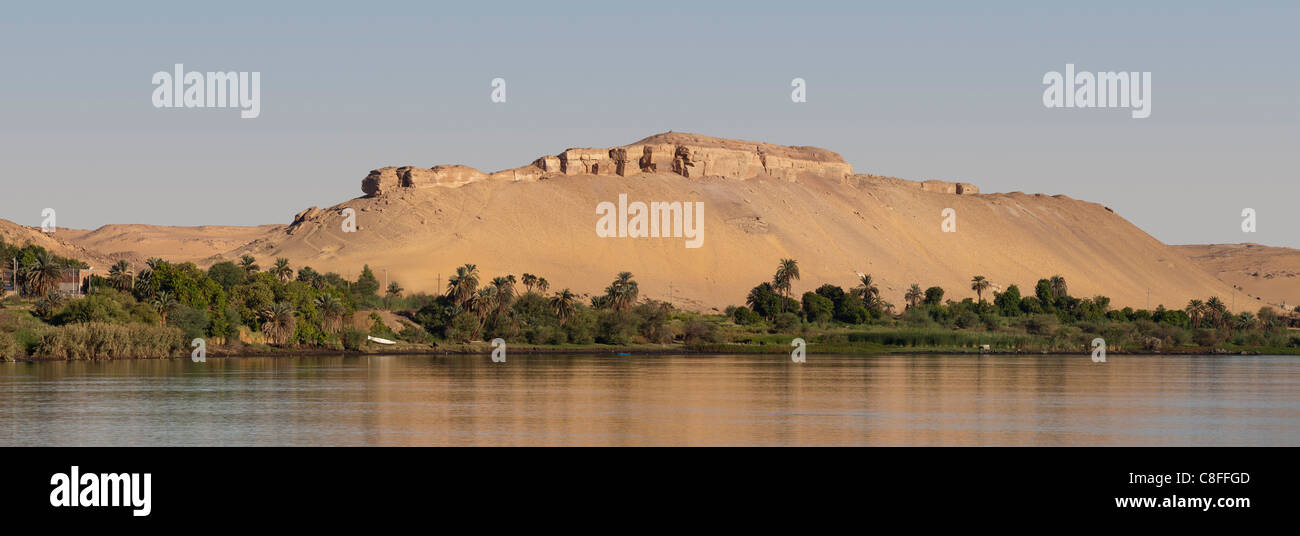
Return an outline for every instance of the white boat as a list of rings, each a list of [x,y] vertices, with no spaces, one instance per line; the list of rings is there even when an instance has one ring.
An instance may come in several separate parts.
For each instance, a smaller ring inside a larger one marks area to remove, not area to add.
[[[390,345],[396,344],[396,342],[391,340],[376,337],[367,335],[367,338],[369,341],[381,344]]]

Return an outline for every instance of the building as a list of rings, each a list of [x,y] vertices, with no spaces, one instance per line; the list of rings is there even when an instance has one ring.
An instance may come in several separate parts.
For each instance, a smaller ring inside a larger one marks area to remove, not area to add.
[[[63,275],[56,288],[56,292],[66,295],[83,295],[83,270],[79,269],[63,269]],[[12,292],[16,292],[14,273],[13,269],[8,269],[0,271],[0,288],[5,293]],[[89,271],[85,270],[84,276],[89,277]]]

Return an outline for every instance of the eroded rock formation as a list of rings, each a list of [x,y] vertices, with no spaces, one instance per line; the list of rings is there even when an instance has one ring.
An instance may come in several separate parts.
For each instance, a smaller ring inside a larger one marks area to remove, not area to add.
[[[684,133],[669,132],[652,136],[628,145],[610,148],[570,148],[557,155],[538,158],[530,165],[489,174],[461,165],[436,166],[430,169],[410,167],[387,167],[374,170],[363,180],[362,189],[369,196],[391,193],[403,188],[455,187],[483,180],[532,181],[561,176],[594,175],[632,177],[640,174],[670,172],[689,179],[714,177],[732,180],[743,180],[766,177],[796,182],[804,174],[846,181],[855,178],[853,168],[834,152],[814,147],[788,146],[711,137]],[[926,181],[915,185],[925,191],[958,194],[978,193],[978,189],[971,184],[940,181]]]

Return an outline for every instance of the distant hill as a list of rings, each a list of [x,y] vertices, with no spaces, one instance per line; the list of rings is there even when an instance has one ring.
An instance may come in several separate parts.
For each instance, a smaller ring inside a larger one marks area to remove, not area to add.
[[[1182,245],[1172,247],[1188,256],[1194,262],[1221,280],[1240,289],[1238,295],[1239,305],[1243,295],[1248,303],[1254,303],[1256,308],[1264,303],[1279,307],[1284,303],[1290,311],[1300,304],[1300,250],[1249,243],[1239,244]]]
[[[795,296],[826,282],[853,287],[860,272],[873,274],[885,298],[901,308],[908,285],[944,286],[950,299],[974,296],[968,285],[972,275],[984,275],[1000,288],[1016,283],[1028,295],[1037,279],[1060,273],[1075,296],[1108,295],[1114,306],[1182,307],[1189,299],[1231,295],[1232,290],[1174,248],[1165,245],[1103,206],[1066,197],[1035,194],[979,194],[972,184],[936,181],[920,182],[859,174],[830,151],[672,133],[609,149],[573,149],[520,168],[489,174],[461,166],[380,168],[367,176],[368,195],[322,210],[313,208],[299,214],[295,223],[227,254],[254,254],[263,265],[277,257],[354,277],[364,263],[410,290],[431,291],[462,263],[476,263],[486,277],[527,272],[549,278],[553,289],[570,287],[579,292],[599,293],[618,271],[632,271],[641,285],[642,295],[703,309],[743,303],[749,288],[770,278],[780,258],[797,258],[804,278],[794,284]],[[687,249],[682,238],[599,238],[596,233],[598,203],[617,202],[621,193],[631,202],[704,202],[705,240],[701,248]],[[341,210],[354,208],[360,230],[351,234],[341,231]],[[942,212],[949,207],[956,212],[957,232],[941,232]]]

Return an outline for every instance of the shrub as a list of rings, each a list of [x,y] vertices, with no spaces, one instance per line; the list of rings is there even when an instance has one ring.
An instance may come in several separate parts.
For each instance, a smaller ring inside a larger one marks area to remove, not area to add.
[[[187,352],[188,346],[184,333],[179,328],[141,325],[142,324],[119,325],[96,322],[56,327],[45,332],[33,352],[35,357],[66,359],[108,359],[131,358],[138,359],[175,357]]]
[[[693,318],[686,322],[683,328],[683,341],[687,344],[695,344],[714,343],[718,341],[717,335],[713,325],[699,318]]]
[[[807,320],[815,323],[822,324],[830,320],[834,313],[834,303],[832,299],[826,297],[813,292],[806,292],[802,297],[802,303],[803,311]]]
[[[6,361],[18,359],[20,352],[19,344],[7,333],[0,331],[0,361]]]
[[[404,320],[400,322],[404,328],[397,334],[397,338],[404,341],[418,343],[429,343],[432,337],[422,328],[418,325]]]
[[[353,327],[349,327],[344,329],[340,335],[344,349],[350,351],[360,351],[367,341],[367,332]]]
[[[625,345],[631,342],[631,336],[637,332],[639,320],[636,316],[628,312],[610,311],[601,314],[597,324],[597,331],[596,342],[614,345]]]
[[[1226,339],[1226,334],[1216,329],[1197,329],[1192,338],[1196,345],[1207,347],[1215,347],[1223,343]]]
[[[956,326],[964,329],[974,327],[982,323],[981,317],[972,311],[966,311],[957,316],[954,322]]]
[[[1059,320],[1055,315],[1049,314],[1036,314],[1029,319],[1025,325],[1028,332],[1035,335],[1045,336],[1053,334],[1056,330],[1059,324]]]
[[[208,330],[211,323],[209,316],[207,312],[182,305],[168,316],[168,325],[181,329],[189,340],[204,337]]]
[[[749,325],[757,323],[762,320],[761,316],[744,306],[731,308],[732,310],[729,315],[737,325]]]
[[[563,326],[563,329],[569,341],[575,344],[592,344],[595,340],[595,314],[589,308],[581,307],[574,312]]]
[[[381,316],[376,312],[371,312],[369,316],[371,323],[369,330],[369,334],[378,337],[390,339],[397,338],[396,334],[384,323]]]
[[[473,314],[465,312],[459,314],[453,318],[450,328],[446,330],[446,339],[453,342],[461,342],[471,340],[476,332],[479,328],[479,324],[478,320]]]
[[[773,322],[773,331],[781,333],[791,333],[801,326],[799,317],[793,313],[783,313],[777,315]]]

